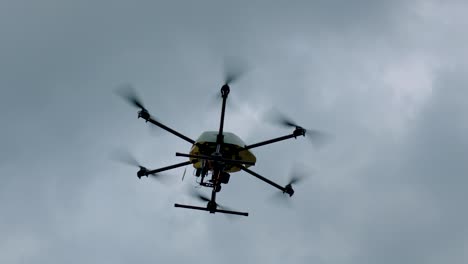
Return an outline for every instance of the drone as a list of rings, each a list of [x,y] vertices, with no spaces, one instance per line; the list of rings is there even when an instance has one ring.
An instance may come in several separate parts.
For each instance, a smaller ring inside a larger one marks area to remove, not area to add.
[[[243,171],[278,189],[283,193],[292,197],[294,193],[293,185],[300,181],[303,177],[294,176],[290,180],[284,187],[263,176],[249,169],[256,164],[256,156],[252,153],[252,149],[289,139],[308,136],[317,139],[321,138],[324,134],[316,130],[305,129],[294,122],[284,117],[279,120],[281,124],[294,129],[290,134],[252,144],[245,144],[243,140],[235,134],[224,130],[225,113],[227,100],[230,92],[230,84],[234,79],[234,77],[227,77],[220,90],[222,101],[221,113],[219,129],[215,131],[205,131],[195,140],[194,140],[163,124],[153,117],[138,98],[134,90],[129,87],[123,95],[124,99],[134,106],[139,109],[138,117],[162,129],[191,144],[190,152],[186,153],[182,153],[176,152],[176,156],[188,158],[187,161],[156,169],[150,170],[138,164],[139,168],[136,176],[140,179],[145,176],[156,176],[162,172],[190,165],[194,166],[194,176],[198,178],[197,183],[202,187],[211,188],[211,197],[206,197],[200,193],[193,196],[200,200],[207,203],[206,207],[180,204],[174,204],[175,207],[182,208],[205,211],[212,213],[221,213],[235,215],[248,216],[248,212],[242,212],[224,209],[216,201],[217,195],[221,190],[223,185],[229,184],[230,179],[230,175],[237,172]]]

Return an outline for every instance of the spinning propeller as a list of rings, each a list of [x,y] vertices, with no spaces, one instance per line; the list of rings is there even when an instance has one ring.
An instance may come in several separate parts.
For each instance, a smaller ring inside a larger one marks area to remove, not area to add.
[[[135,90],[131,85],[127,84],[122,86],[117,89],[116,93],[129,103],[134,106],[141,109],[138,114],[138,117],[147,120],[151,117],[150,116],[147,110],[144,106],[142,102],[139,98]]]
[[[224,63],[224,83],[225,85],[229,85],[237,81],[240,77],[246,73],[246,67],[244,62],[241,62],[241,60],[231,57],[229,58],[225,58]]]
[[[208,203],[207,205],[208,207],[213,206],[214,206],[214,209],[218,208],[220,209],[227,210],[231,210],[229,208],[212,201],[211,200],[211,199],[204,195],[194,190],[193,189],[190,193],[191,196],[203,202],[207,202]]]
[[[297,165],[296,165],[290,174],[288,183],[285,186],[285,191],[281,192],[275,192],[271,198],[272,199],[273,199],[276,204],[278,203],[282,203],[289,207],[290,205],[291,207],[291,199],[287,199],[294,194],[293,186],[294,186],[301,183],[305,180],[306,180],[309,173],[306,172],[304,168],[301,168],[300,172],[299,169]]]
[[[275,110],[267,114],[267,120],[278,125],[285,127],[291,128],[295,128],[294,134],[297,136],[304,136],[309,139],[312,143],[318,147],[322,146],[329,141],[330,137],[327,133],[317,130],[313,129],[306,129],[299,125],[294,121],[288,117],[276,110]]]
[[[138,118],[142,118],[147,121],[151,118],[154,120],[159,121],[153,117],[151,117],[148,111],[144,106],[141,99],[140,98],[137,94],[136,90],[130,84],[127,84],[120,86],[116,91],[117,94],[131,105],[141,110],[138,113]],[[162,131],[155,126],[151,126],[151,124],[149,127],[151,135],[160,136]]]
[[[121,150],[113,153],[112,158],[117,161],[134,167],[139,167],[139,169],[137,173],[137,177],[140,179],[144,176],[149,177],[150,174],[153,178],[160,180],[163,175],[165,174],[157,173],[148,173],[149,171],[146,167],[142,166],[128,151]]]
[[[224,92],[223,90],[227,90],[228,94],[230,89],[230,85],[236,82],[247,72],[247,68],[245,62],[239,59],[232,57],[227,57],[224,59],[223,68],[224,72],[223,75],[223,79],[222,91],[213,96],[213,99],[210,100],[210,105],[214,105],[218,103],[220,98],[222,98]],[[236,99],[231,96],[230,103],[226,106],[237,111],[239,107],[238,99]]]
[[[296,170],[291,173],[290,179],[288,183],[285,187],[286,191],[282,192],[284,193],[288,193],[291,197],[294,193],[294,189],[293,191],[292,186],[294,184],[297,184],[301,182],[306,178],[305,174],[297,172]]]
[[[119,87],[116,92],[119,95],[125,100],[132,105],[142,110],[146,110],[146,109],[143,105],[142,101],[139,98],[135,90],[131,85],[127,84]]]

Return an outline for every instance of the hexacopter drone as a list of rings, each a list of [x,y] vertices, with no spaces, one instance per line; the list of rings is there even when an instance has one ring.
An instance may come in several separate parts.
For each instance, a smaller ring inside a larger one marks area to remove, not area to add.
[[[221,213],[248,216],[248,212],[241,212],[221,209],[220,205],[216,203],[216,194],[221,191],[221,184],[229,184],[230,174],[243,171],[269,184],[292,197],[294,193],[293,184],[297,183],[302,177],[293,177],[284,187],[249,169],[249,167],[254,166],[256,162],[256,156],[249,150],[262,146],[289,139],[307,135],[317,139],[324,135],[320,132],[315,130],[307,130],[284,117],[279,121],[282,125],[294,128],[294,130],[291,134],[248,145],[243,142],[236,134],[223,131],[226,103],[230,90],[229,84],[235,77],[228,77],[225,82],[220,91],[222,99],[222,105],[220,123],[218,131],[205,131],[195,140],[188,137],[165,125],[153,118],[138,98],[133,90],[127,89],[124,95],[124,98],[139,109],[138,117],[159,127],[191,144],[191,148],[188,154],[176,152],[176,156],[188,158],[188,161],[164,167],[158,169],[150,170],[138,164],[140,168],[137,174],[138,178],[152,176],[156,176],[161,172],[189,165],[193,165],[195,171],[194,175],[199,179],[198,184],[203,187],[212,188],[211,197],[209,198],[200,194],[194,195],[199,199],[207,203],[207,207],[202,207],[189,205],[175,204],[175,207],[207,211],[211,213]]]

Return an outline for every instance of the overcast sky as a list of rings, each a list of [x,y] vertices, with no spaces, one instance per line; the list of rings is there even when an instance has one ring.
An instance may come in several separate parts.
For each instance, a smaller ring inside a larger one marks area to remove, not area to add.
[[[466,38],[468,4],[464,1],[338,1],[124,1],[2,0],[0,4],[0,115],[2,122],[0,133],[0,263],[185,263],[189,262],[230,263],[468,263],[468,213],[466,209],[468,178],[468,82]],[[128,149],[147,167],[156,168],[184,161],[173,153],[190,151],[190,144],[160,130],[152,131],[137,115],[137,111],[113,93],[122,83],[131,83],[138,91],[150,112],[159,120],[192,138],[204,131],[218,129],[220,105],[212,103],[223,81],[223,61],[225,57],[237,58],[247,66],[247,73],[231,87],[225,129],[242,137],[247,144],[288,134],[292,131],[262,121],[262,116],[274,106],[305,127],[325,130],[335,139],[319,150],[303,138],[254,149],[258,161],[253,170],[283,185],[295,164],[308,171],[308,178],[296,190],[289,204],[273,198],[277,190],[243,172],[234,174],[218,196],[219,203],[249,213],[249,217],[228,218],[223,215],[173,208],[174,202],[204,206],[186,194],[196,181],[189,166],[184,182],[180,181],[184,168],[171,171],[174,180],[166,184],[147,178],[138,181],[135,169],[110,159],[116,149]]]

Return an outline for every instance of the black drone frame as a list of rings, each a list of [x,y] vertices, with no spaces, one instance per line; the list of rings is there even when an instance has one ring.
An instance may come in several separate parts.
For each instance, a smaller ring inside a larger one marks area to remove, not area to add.
[[[149,170],[141,166],[137,174],[139,178],[153,174],[185,166],[196,163],[199,160],[208,160],[214,162],[215,166],[215,173],[219,172],[224,164],[235,164],[242,170],[255,177],[267,183],[283,192],[291,196],[295,193],[290,183],[284,187],[272,181],[249,169],[244,165],[255,165],[255,163],[246,161],[226,159],[222,157],[221,151],[224,140],[223,132],[226,103],[230,90],[229,85],[226,84],[221,87],[222,105],[221,116],[219,130],[216,140],[216,152],[211,155],[195,155],[179,153],[175,156],[188,157],[194,160],[180,163],[153,170]],[[207,211],[211,213],[221,213],[248,216],[248,213],[244,212],[239,212],[227,210],[222,210],[217,208],[216,199],[216,183],[214,183],[212,192],[211,199],[207,199],[208,203],[207,207],[202,207],[187,205],[176,204],[173,206],[183,208]],[[142,108],[142,110],[138,112],[138,117],[143,119],[192,144],[197,143],[192,139],[161,123],[153,118],[146,109]],[[244,146],[243,150],[247,150],[301,136],[305,136],[306,129],[300,127],[296,127],[292,134],[279,137],[253,144]]]

